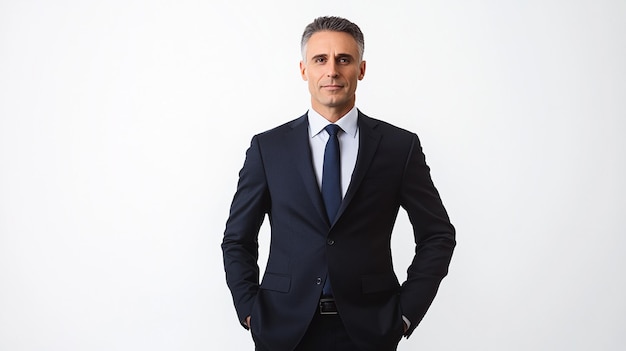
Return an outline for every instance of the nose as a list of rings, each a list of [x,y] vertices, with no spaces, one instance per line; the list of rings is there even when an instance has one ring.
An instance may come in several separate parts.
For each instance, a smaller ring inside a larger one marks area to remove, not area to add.
[[[338,73],[336,69],[336,63],[333,61],[329,61],[327,66],[328,70],[327,75],[329,78],[336,78],[338,75]]]

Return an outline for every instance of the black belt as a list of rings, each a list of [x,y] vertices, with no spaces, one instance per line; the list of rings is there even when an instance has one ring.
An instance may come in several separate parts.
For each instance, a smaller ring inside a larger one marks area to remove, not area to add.
[[[338,313],[334,298],[321,298],[319,304],[319,310],[321,315],[337,315]]]

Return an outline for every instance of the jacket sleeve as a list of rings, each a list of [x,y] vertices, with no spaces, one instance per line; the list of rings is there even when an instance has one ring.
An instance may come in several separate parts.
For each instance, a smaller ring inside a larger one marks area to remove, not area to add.
[[[239,173],[239,179],[236,192],[232,202],[221,247],[222,247],[227,284],[231,292],[239,320],[245,328],[243,321],[250,314],[259,286],[258,243],[258,234],[266,213],[269,213],[270,200],[260,149],[258,138],[256,135],[252,140],[243,166]]]
[[[441,200],[439,194],[432,181],[418,137],[414,135],[409,154],[406,163],[402,182],[401,197],[401,205],[406,211],[413,227],[415,242],[415,254],[411,264],[408,269],[407,280],[402,284],[401,295],[401,305],[403,314],[408,318],[411,324],[405,335],[409,336],[421,321],[431,304],[436,294],[441,281],[447,274],[453,251],[456,244],[455,237],[455,229],[451,223]]]

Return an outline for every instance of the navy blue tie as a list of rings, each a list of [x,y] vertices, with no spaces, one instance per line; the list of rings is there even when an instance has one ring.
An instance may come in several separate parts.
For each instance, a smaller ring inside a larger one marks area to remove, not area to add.
[[[333,223],[342,200],[340,153],[337,133],[342,129],[338,125],[332,124],[328,124],[325,128],[329,135],[329,138],[325,147],[322,182],[322,194],[324,201],[329,222]]]
[[[324,157],[322,181],[322,194],[329,222],[332,224],[334,221],[342,200],[341,177],[341,169],[339,143],[337,134],[341,129],[338,125],[332,124],[328,124],[325,128],[329,136],[325,149]],[[323,296],[332,296],[332,290],[327,276],[323,289]]]

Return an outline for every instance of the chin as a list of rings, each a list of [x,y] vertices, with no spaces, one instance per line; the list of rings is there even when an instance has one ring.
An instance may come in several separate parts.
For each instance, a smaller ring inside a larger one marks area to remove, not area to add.
[[[326,106],[331,107],[338,107],[346,105],[348,101],[343,99],[328,99],[325,103]]]

